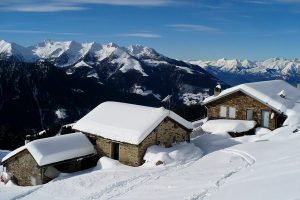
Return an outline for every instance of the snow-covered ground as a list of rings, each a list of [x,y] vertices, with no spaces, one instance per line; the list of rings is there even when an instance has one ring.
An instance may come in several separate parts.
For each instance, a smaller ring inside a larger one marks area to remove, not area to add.
[[[20,187],[10,184],[6,185],[0,184],[0,200],[13,199],[116,199],[213,199],[286,199],[300,199],[300,153],[299,149],[300,139],[300,128],[296,125],[281,128],[271,132],[266,129],[257,129],[257,135],[240,137],[234,139],[225,134],[205,134],[193,138],[191,144],[183,143],[168,149],[156,146],[149,148],[145,157],[147,161],[143,166],[135,168],[123,165],[118,162],[105,157],[100,159],[97,166],[93,169],[71,174],[64,174],[45,185],[32,187]],[[160,165],[155,166],[158,160],[165,161]]]

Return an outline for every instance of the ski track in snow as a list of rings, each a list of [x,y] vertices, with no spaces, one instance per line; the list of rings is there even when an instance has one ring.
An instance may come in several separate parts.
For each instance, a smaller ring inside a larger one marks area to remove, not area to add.
[[[83,199],[86,199],[84,200],[105,199],[113,199],[133,190],[145,184],[146,183],[150,183],[158,179],[163,176],[167,175],[172,172],[184,169],[190,166],[196,161],[198,160],[198,158],[192,160],[188,163],[184,164],[178,164],[175,166],[171,166],[155,172],[149,173],[145,173],[139,176],[132,177],[128,179],[117,182],[110,185],[101,191],[96,193],[89,197]]]
[[[30,190],[23,194],[21,194],[10,200],[18,200],[23,198],[33,193],[42,188],[42,186],[38,186],[37,188]]]
[[[170,173],[174,173],[174,171],[179,172],[177,171],[183,170],[193,165],[199,158],[194,158],[190,162],[182,164],[178,163],[176,165],[168,166],[156,171],[152,171],[138,175],[132,176],[124,180],[119,181],[111,184],[102,189],[98,192],[92,194],[88,196],[81,198],[85,200],[106,199],[114,199],[123,195],[143,185],[151,183],[162,177],[166,176]],[[222,152],[232,154],[241,158],[245,163],[245,165],[240,166],[227,173],[217,180],[214,185],[203,190],[201,192],[185,198],[185,199],[190,200],[203,200],[208,199],[210,195],[214,192],[220,187],[225,184],[226,180],[242,170],[247,168],[251,166],[256,162],[254,157],[243,151],[235,149],[225,149],[220,151]],[[14,198],[14,200],[21,199],[25,197],[30,197],[34,193],[38,191],[44,187],[44,185],[33,190],[29,191]]]
[[[245,165],[244,166],[240,166],[224,175],[215,183],[215,186],[210,187],[206,189],[200,193],[192,195],[192,197],[185,198],[185,199],[190,200],[204,200],[209,198],[210,194],[217,190],[220,187],[224,184],[225,184],[226,180],[242,170],[247,168],[253,165],[256,161],[256,159],[251,155],[246,152],[240,150],[234,149],[223,149],[225,150],[221,150],[221,152],[232,154],[240,157],[245,163]]]

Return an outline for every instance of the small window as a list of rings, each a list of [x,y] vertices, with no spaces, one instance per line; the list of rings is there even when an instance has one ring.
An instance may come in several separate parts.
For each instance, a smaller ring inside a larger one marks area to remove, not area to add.
[[[221,106],[220,109],[220,114],[219,112],[220,117],[221,117],[225,118],[227,115],[227,107],[223,106]]]
[[[236,108],[234,107],[229,107],[229,118],[234,118],[232,119],[236,118]]]
[[[251,109],[247,109],[246,112],[246,119],[249,120],[253,120],[253,110]]]

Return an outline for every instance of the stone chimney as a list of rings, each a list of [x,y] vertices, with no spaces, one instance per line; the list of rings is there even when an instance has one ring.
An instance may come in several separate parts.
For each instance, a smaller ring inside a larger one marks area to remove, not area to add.
[[[31,135],[26,135],[25,138],[25,145],[31,141]]]
[[[221,86],[219,83],[214,89],[214,96],[218,96],[221,92],[222,91]]]

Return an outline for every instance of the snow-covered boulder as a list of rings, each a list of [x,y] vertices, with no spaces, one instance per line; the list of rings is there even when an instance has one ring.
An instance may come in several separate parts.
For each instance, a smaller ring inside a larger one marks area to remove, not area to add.
[[[164,146],[160,146],[154,145],[148,148],[146,153],[144,157],[145,162],[144,166],[155,166],[159,164],[167,165],[168,164],[180,163],[184,163],[188,162],[192,160],[202,158],[203,154],[202,150],[193,144],[184,142],[184,143],[175,144],[173,147],[169,148],[165,148]]]

